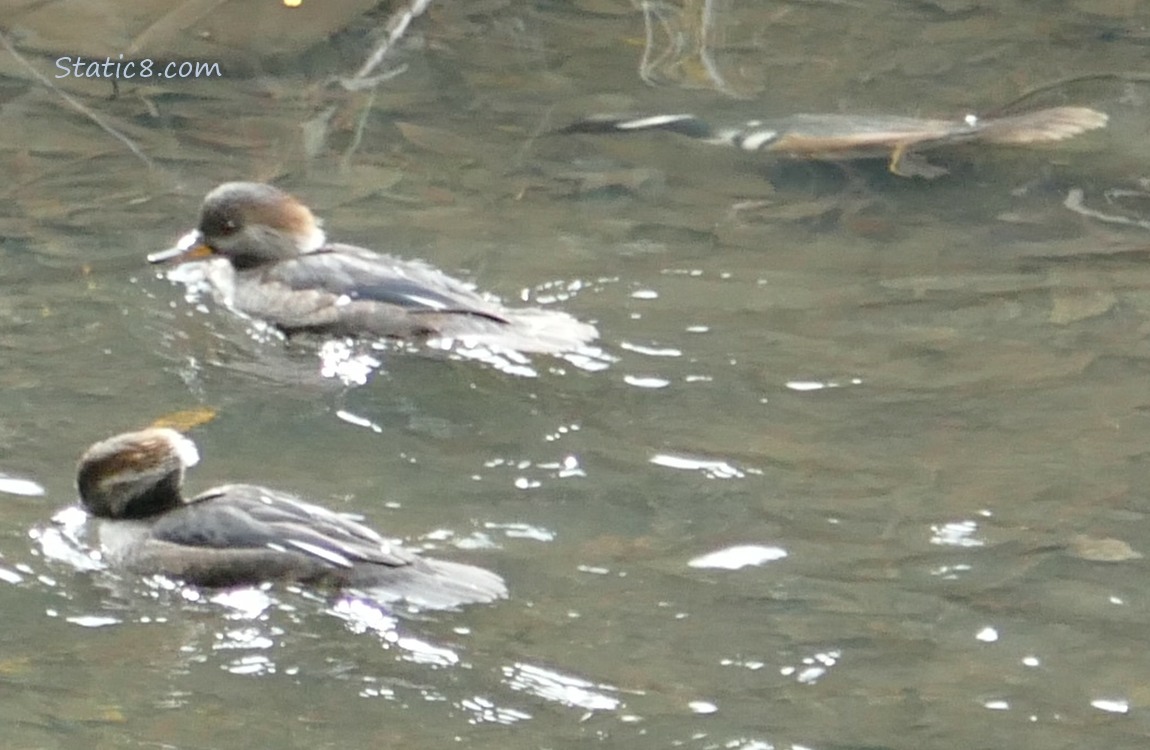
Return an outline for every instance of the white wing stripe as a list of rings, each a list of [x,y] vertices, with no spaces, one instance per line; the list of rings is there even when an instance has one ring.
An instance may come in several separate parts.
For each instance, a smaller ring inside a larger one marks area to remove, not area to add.
[[[648,117],[618,122],[615,126],[620,130],[634,130],[648,128],[655,128],[682,121],[687,121],[695,119],[694,115],[686,114],[666,114],[662,115],[656,115]]]
[[[306,542],[294,539],[288,540],[291,545],[303,551],[327,561],[335,565],[346,568],[353,568],[353,563],[348,558],[332,550]]]

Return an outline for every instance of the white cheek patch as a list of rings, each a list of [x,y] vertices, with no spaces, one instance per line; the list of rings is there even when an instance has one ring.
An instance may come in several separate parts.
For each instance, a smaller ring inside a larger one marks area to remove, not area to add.
[[[320,227],[318,220],[316,223],[302,240],[300,247],[300,251],[304,253],[313,252],[323,247],[326,242],[326,236],[324,232]]]
[[[173,431],[171,440],[172,446],[184,467],[192,467],[199,463],[200,457],[198,450],[194,442],[189,438],[179,433]]]

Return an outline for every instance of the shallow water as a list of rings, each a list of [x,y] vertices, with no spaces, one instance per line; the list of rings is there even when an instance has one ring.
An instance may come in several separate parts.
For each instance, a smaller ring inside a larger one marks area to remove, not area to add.
[[[1150,281],[1145,262],[1146,86],[1109,81],[1072,84],[1040,101],[1094,106],[1111,114],[1111,127],[1053,149],[941,152],[953,174],[935,182],[898,180],[873,164],[846,169],[780,165],[666,136],[564,137],[543,134],[593,111],[697,111],[721,121],[806,111],[960,114],[999,107],[1034,85],[1087,72],[1138,70],[1146,37],[1132,3],[685,3],[681,6],[586,0],[575,3],[432,4],[385,65],[407,68],[373,90],[350,94],[320,84],[360,66],[383,12],[304,54],[209,80],[126,86],[67,81],[67,89],[134,142],[152,168],[0,52],[5,200],[0,213],[0,383],[9,395],[0,422],[0,473],[41,484],[45,495],[5,494],[0,529],[1,682],[12,688],[0,711],[8,747],[570,747],[792,748],[1144,747],[1146,739],[1146,512]],[[63,557],[55,513],[73,501],[73,461],[90,442],[188,407],[214,409],[216,419],[191,431],[204,458],[188,479],[192,491],[225,481],[262,481],[355,513],[409,543],[499,571],[512,587],[508,602],[394,621],[360,605],[281,588],[219,596],[118,577]],[[440,352],[370,351],[383,365],[360,385],[321,375],[317,345],[279,340],[158,276],[142,257],[181,236],[210,186],[236,177],[274,180],[314,205],[332,236],[426,259],[508,300],[533,299],[597,323],[613,362],[604,370],[536,357],[531,378]],[[16,48],[48,76],[53,66],[16,27]],[[1100,219],[1063,206],[1073,188]]]

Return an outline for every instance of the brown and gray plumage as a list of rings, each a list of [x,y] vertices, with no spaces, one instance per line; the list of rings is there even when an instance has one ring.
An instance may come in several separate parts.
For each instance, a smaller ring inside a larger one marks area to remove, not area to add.
[[[419,608],[444,609],[470,603],[489,602],[507,596],[506,585],[498,575],[474,566],[422,557],[382,538],[377,532],[350,518],[276,490],[250,484],[225,484],[186,500],[180,492],[185,469],[198,461],[198,451],[190,439],[170,428],[151,428],[108,438],[90,447],[79,460],[77,483],[82,506],[100,521],[99,536],[102,549],[111,566],[141,575],[162,575],[204,587],[226,587],[282,581],[358,590],[384,603],[402,600]]]
[[[643,116],[597,115],[574,123],[559,131],[566,133],[630,133],[648,130],[665,130],[712,143],[732,146],[747,151],[765,151],[785,158],[830,161],[876,158],[888,159],[890,172],[901,176],[938,177],[947,171],[916,157],[919,152],[968,143],[1019,145],[1060,141],[1107,125],[1107,114],[1088,108],[1067,106],[983,119],[970,115],[962,119],[951,120],[879,115],[802,114],[772,120],[752,121],[738,127],[715,128],[696,116],[687,114]]]
[[[420,261],[402,259],[355,246],[328,242],[317,220],[307,206],[276,187],[264,183],[236,182],[221,184],[205,197],[198,226],[173,248],[147,256],[150,263],[211,260],[206,276],[218,300],[242,313],[268,322],[287,333],[307,332],[340,336],[360,336],[404,339],[447,338],[530,353],[560,353],[574,351],[597,338],[597,329],[561,311],[538,308],[510,308],[474,291],[472,287]]]

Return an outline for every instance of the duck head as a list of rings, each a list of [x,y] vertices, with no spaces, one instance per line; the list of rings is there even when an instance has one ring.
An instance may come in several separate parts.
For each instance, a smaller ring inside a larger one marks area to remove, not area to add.
[[[181,487],[185,468],[197,464],[200,457],[193,441],[174,430],[165,428],[150,428],[140,431],[118,435],[93,444],[80,458],[77,471],[77,487],[84,508],[94,516],[112,519],[145,519],[183,505]]]
[[[173,248],[147,256],[150,263],[181,262],[216,257],[227,258],[237,270],[249,269],[315,251],[324,245],[325,238],[318,221],[307,206],[281,190],[268,184],[247,182],[230,182],[218,186],[206,196],[202,206],[198,228],[186,234]]]

